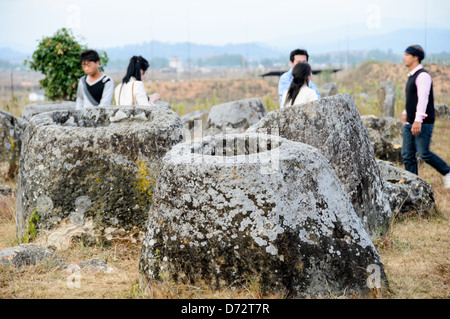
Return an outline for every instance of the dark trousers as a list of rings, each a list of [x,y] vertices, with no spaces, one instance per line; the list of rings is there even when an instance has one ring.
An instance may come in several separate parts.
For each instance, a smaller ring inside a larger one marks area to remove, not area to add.
[[[418,175],[418,167],[416,153],[428,164],[437,170],[440,174],[445,175],[450,172],[450,167],[438,156],[430,151],[429,147],[430,145],[434,124],[422,124],[421,133],[415,137],[411,131],[412,124],[405,124],[403,130],[403,135],[402,156],[406,170]]]

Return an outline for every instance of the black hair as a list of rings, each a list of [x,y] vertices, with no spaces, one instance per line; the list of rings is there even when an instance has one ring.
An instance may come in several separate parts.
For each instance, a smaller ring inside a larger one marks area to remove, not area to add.
[[[293,50],[290,54],[290,61],[293,62],[294,62],[295,56],[298,55],[304,55],[306,56],[306,60],[308,63],[309,59],[309,56],[307,50],[301,49],[295,49],[297,50]]]
[[[307,63],[297,63],[294,67],[292,73],[293,79],[287,93],[285,104],[286,105],[288,101],[294,102],[300,90],[303,85],[308,85],[309,79],[310,74],[311,75],[312,71],[311,66]]]
[[[425,53],[423,49],[420,45],[410,45],[405,51],[405,52],[413,55],[418,57],[419,63],[425,58]]]
[[[147,60],[141,56],[133,56],[130,60],[127,70],[127,74],[126,75],[123,79],[123,83],[128,83],[131,77],[133,77],[137,79],[135,80],[141,81],[141,69],[144,73],[150,66]]]
[[[96,62],[100,61],[99,54],[94,50],[87,50],[83,52],[82,52],[80,56],[80,61],[91,61]]]

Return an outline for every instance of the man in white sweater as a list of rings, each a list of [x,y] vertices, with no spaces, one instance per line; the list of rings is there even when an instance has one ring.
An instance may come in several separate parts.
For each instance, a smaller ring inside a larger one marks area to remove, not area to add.
[[[110,106],[114,90],[114,83],[111,77],[105,74],[103,74],[99,71],[100,63],[100,59],[97,52],[93,50],[87,50],[81,54],[80,58],[83,69],[86,75],[81,78],[78,85],[76,104],[76,109],[81,109],[86,107],[105,106]]]

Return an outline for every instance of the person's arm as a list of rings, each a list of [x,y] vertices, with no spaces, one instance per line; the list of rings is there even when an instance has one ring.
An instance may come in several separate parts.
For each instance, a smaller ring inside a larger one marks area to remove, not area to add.
[[[106,82],[103,90],[102,97],[100,101],[99,106],[110,106],[114,92],[114,84],[112,79],[110,79],[110,80]]]
[[[309,87],[315,91],[318,99],[320,100],[321,98],[320,93],[316,85],[311,81],[309,83]]]
[[[313,91],[310,91],[309,96],[309,101],[316,101],[320,99],[320,95],[317,90]]]
[[[76,104],[75,109],[82,109],[84,106],[84,102],[83,85],[81,79],[78,84],[77,93]]]
[[[418,101],[416,109],[415,119],[411,130],[414,135],[419,135],[421,131],[421,127],[423,120],[428,116],[426,113],[427,106],[428,104],[432,81],[431,77],[427,72],[422,72],[416,79]]]
[[[145,84],[141,81],[135,81],[134,84],[134,93],[135,105],[142,105],[149,106],[150,104],[148,96],[146,93],[144,85]]]
[[[148,96],[150,103],[150,104],[154,105],[154,103],[160,100],[160,94],[155,92],[156,93],[151,94],[153,95],[148,95]]]
[[[424,119],[428,116],[426,113],[427,106],[429,101],[429,96],[431,89],[432,80],[430,74],[423,72],[417,77],[416,82],[418,99],[418,103],[417,105],[415,121],[422,123]]]

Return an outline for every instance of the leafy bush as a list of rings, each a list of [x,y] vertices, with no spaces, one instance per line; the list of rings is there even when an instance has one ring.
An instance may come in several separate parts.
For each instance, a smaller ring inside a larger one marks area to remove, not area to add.
[[[55,33],[52,37],[45,37],[39,43],[38,47],[34,52],[31,59],[25,61],[26,66],[28,64],[31,70],[40,72],[46,77],[40,83],[41,88],[45,89],[45,95],[50,100],[76,100],[78,81],[84,74],[80,61],[80,55],[88,46],[77,43],[71,29],[62,28]],[[106,52],[100,53],[101,73],[109,60],[107,56]]]

